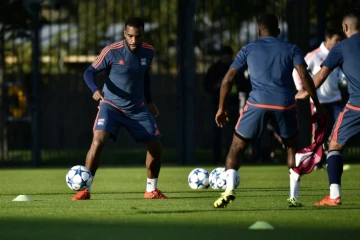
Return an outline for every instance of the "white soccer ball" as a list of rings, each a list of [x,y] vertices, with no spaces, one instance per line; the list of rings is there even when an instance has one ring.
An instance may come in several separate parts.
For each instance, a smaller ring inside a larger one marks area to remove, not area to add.
[[[87,188],[92,184],[93,178],[92,174],[91,173],[86,167],[79,165],[78,165],[71,168],[66,175],[66,182],[70,189],[77,191],[83,190]]]
[[[225,168],[216,168],[210,173],[209,178],[210,182],[210,186],[214,189],[226,189],[226,172]],[[240,177],[238,173],[239,172],[237,172],[235,184],[235,188],[237,188],[239,185],[240,181]]]
[[[192,170],[188,176],[188,183],[191,189],[207,189],[209,186],[209,173],[206,169],[200,168],[196,168]]]

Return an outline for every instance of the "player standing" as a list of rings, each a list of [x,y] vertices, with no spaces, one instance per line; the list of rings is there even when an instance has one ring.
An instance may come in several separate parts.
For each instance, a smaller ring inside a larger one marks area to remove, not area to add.
[[[336,206],[342,204],[341,193],[341,178],[343,170],[343,160],[342,153],[348,140],[360,132],[360,69],[359,65],[360,61],[360,13],[359,9],[353,9],[346,14],[343,19],[342,24],[343,31],[347,38],[333,47],[324,61],[321,66],[321,70],[314,76],[314,83],[316,88],[320,87],[335,68],[340,67],[344,73],[348,81],[348,86],[349,98],[348,102],[338,117],[333,129],[326,161],[330,188],[330,194],[320,201],[314,204],[316,206]],[[299,91],[295,98],[304,99],[309,94],[305,91]]]
[[[329,122],[332,124],[329,124],[324,136],[327,145],[328,145],[328,139],[331,133],[332,126],[335,121],[342,110],[344,106],[342,100],[341,93],[339,87],[339,82],[341,79],[342,72],[340,68],[336,68],[328,77],[324,83],[317,91],[317,95],[319,99],[320,104],[328,111],[329,115]],[[316,49],[310,52],[305,56],[305,60],[308,65],[307,69],[312,77],[322,68],[320,67],[322,63],[336,43],[340,42],[341,38],[341,34],[331,29],[326,31],[325,36],[325,41]],[[297,90],[302,90],[303,88],[300,77],[294,69],[293,76]],[[316,112],[312,99],[310,99],[312,113]],[[315,131],[316,124],[313,124],[312,129],[312,135],[314,135]],[[317,164],[318,169],[322,167],[321,162]]]
[[[252,88],[247,104],[239,118],[238,122],[235,128],[232,145],[228,153],[226,160],[227,186],[225,191],[214,203],[214,208],[222,208],[235,199],[235,179],[236,173],[240,166],[239,156],[248,146],[251,140],[259,137],[268,118],[274,117],[279,129],[279,134],[283,140],[287,150],[287,163],[289,168],[295,167],[295,155],[298,142],[298,128],[297,109],[294,94],[292,89],[293,85],[292,72],[295,67],[298,72],[303,84],[304,88],[309,91],[310,95],[313,99],[316,106],[321,113],[322,109],[318,101],[314,84],[306,69],[307,65],[301,52],[298,46],[276,39],[280,32],[278,25],[278,20],[276,16],[272,14],[265,13],[258,18],[258,34],[260,39],[243,47],[238,53],[233,63],[229,69],[222,82],[220,93],[220,99],[218,111],[215,118],[216,123],[221,127],[228,121],[226,109],[225,111],[226,98],[231,88],[234,77],[239,70],[249,69]],[[291,198],[290,204],[298,206],[300,204],[296,198]],[[290,185],[293,183],[290,175]]]
[[[144,22],[139,18],[130,18],[125,22],[124,40],[109,45],[104,48],[97,59],[93,63],[84,73],[84,78],[88,86],[93,93],[93,99],[97,101],[100,100],[99,111],[94,124],[93,138],[91,146],[86,157],[86,166],[94,176],[100,164],[102,151],[108,139],[111,138],[115,141],[120,127],[125,127],[132,135],[137,142],[142,142],[146,143],[147,149],[146,161],[147,173],[147,183],[144,198],[159,198],[163,199],[168,198],[157,189],[157,185],[161,162],[162,145],[160,141],[161,136],[154,119],[152,115],[156,117],[159,113],[156,107],[152,102],[150,87],[149,70],[154,54],[154,50],[152,46],[144,42]],[[95,82],[94,76],[102,70],[107,70],[108,77],[102,90],[99,89]],[[85,200],[90,199],[90,188],[79,192],[73,198],[73,200]],[[142,101],[145,95],[146,104]]]

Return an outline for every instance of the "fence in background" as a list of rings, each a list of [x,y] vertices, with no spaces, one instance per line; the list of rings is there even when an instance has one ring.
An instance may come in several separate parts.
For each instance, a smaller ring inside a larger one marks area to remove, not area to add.
[[[178,162],[189,163],[180,158],[190,158],[192,146],[201,149],[211,148],[213,113],[209,104],[210,99],[202,89],[203,76],[210,64],[218,59],[217,54],[222,45],[230,45],[236,52],[245,44],[257,38],[256,14],[267,11],[274,13],[279,17],[281,33],[279,39],[298,41],[300,46],[306,51],[313,40],[311,34],[295,39],[295,34],[288,30],[290,24],[305,28],[312,24],[311,19],[320,16],[309,7],[310,1],[278,0],[271,1],[203,0],[135,0],[129,1],[107,0],[52,1],[17,0],[5,2],[1,7],[0,28],[0,82],[2,90],[1,103],[1,162],[32,161],[36,166],[41,158],[57,158],[62,159],[83,157],[92,140],[92,127],[97,109],[97,103],[92,101],[91,94],[82,77],[84,70],[93,62],[104,46],[123,38],[124,22],[129,16],[141,16],[145,22],[145,41],[153,45],[155,49],[155,57],[152,66],[152,84],[153,98],[161,113],[157,121],[162,133],[165,148],[190,151],[186,154],[179,157]],[[108,150],[112,150],[142,147],[133,141],[128,133],[122,130],[116,143],[109,143]],[[309,20],[302,24],[294,18],[309,16]],[[99,85],[104,81],[105,76],[101,73],[97,78]],[[298,9],[295,6],[305,6]]]

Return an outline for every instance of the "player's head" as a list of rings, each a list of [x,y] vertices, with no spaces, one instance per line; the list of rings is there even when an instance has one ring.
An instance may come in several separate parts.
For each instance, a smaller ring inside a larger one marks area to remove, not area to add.
[[[346,37],[350,37],[351,35],[360,31],[360,10],[356,8],[355,8],[346,13],[343,18],[342,25],[343,31],[346,36]]]
[[[340,39],[342,38],[340,33],[332,29],[327,29],[325,33],[325,47],[329,50],[331,50],[334,45],[342,40]]]
[[[233,58],[233,53],[234,55],[233,49],[229,46],[223,46],[221,50],[221,61],[225,63],[231,63],[231,62]]]
[[[276,16],[272,14],[268,13],[262,13],[258,18],[258,34],[260,38],[266,36],[272,36],[276,37],[280,34],[280,30],[278,26],[278,20]]]
[[[136,17],[133,17],[126,20],[125,25],[124,35],[126,43],[128,47],[131,51],[135,51],[136,50],[140,47],[144,37],[144,23],[141,19]]]

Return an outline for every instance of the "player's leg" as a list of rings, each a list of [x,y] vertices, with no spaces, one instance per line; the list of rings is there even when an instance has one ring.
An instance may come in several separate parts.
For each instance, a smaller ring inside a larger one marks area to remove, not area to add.
[[[166,199],[167,197],[160,191],[159,191],[157,186],[158,184],[158,179],[160,171],[161,166],[162,146],[161,141],[159,140],[154,140],[146,143],[147,149],[146,159],[147,177],[146,192],[145,190],[144,198],[153,199]]]
[[[282,139],[286,149],[287,157],[287,163],[289,170],[289,176],[290,188],[289,197],[287,200],[289,207],[297,207],[302,206],[299,199],[300,175],[293,170],[296,165],[295,159],[295,155],[297,150],[298,144],[298,136],[299,128],[297,112],[297,108],[295,106],[292,108],[287,110],[281,111],[273,111],[273,115],[277,121],[279,134]]]
[[[330,194],[320,201],[314,204],[316,206],[334,206],[341,205],[341,179],[343,171],[343,160],[342,153],[345,147],[347,141],[353,136],[360,132],[360,108],[355,107],[347,105],[341,113],[340,113],[334,126],[332,134],[326,161],[327,165],[327,170],[329,182],[330,190]]]
[[[146,188],[144,198],[151,199],[163,199],[167,198],[162,192],[158,190],[158,179],[161,166],[162,145],[160,140],[161,136],[159,130],[155,121],[153,117],[146,107],[143,107],[128,114],[128,118],[124,119],[123,123],[134,138],[138,142],[142,142],[146,144],[147,151],[146,158],[147,177]]]
[[[119,128],[118,119],[117,119],[119,114],[115,108],[108,106],[104,103],[100,103],[98,113],[94,123],[93,132],[93,139],[89,150],[86,157],[85,165],[90,171],[94,178],[101,161],[101,157],[102,151],[107,141],[111,137],[115,140]],[[71,200],[85,200],[90,199],[90,195],[91,185],[89,188],[78,192]]]
[[[240,166],[240,155],[246,150],[250,143],[252,139],[257,138],[260,134],[263,128],[265,121],[266,110],[261,109],[256,107],[249,106],[245,106],[244,110],[241,114],[238,121],[237,125],[236,125],[232,143],[227,155],[226,160],[225,166],[226,170],[226,190],[221,195],[214,203],[214,208],[224,208],[235,199],[235,187],[237,172]]]
[[[94,177],[99,166],[101,161],[101,157],[102,151],[106,143],[110,136],[110,133],[106,131],[102,130],[94,130],[92,143],[86,157],[86,161],[85,166],[89,169],[93,176]]]

